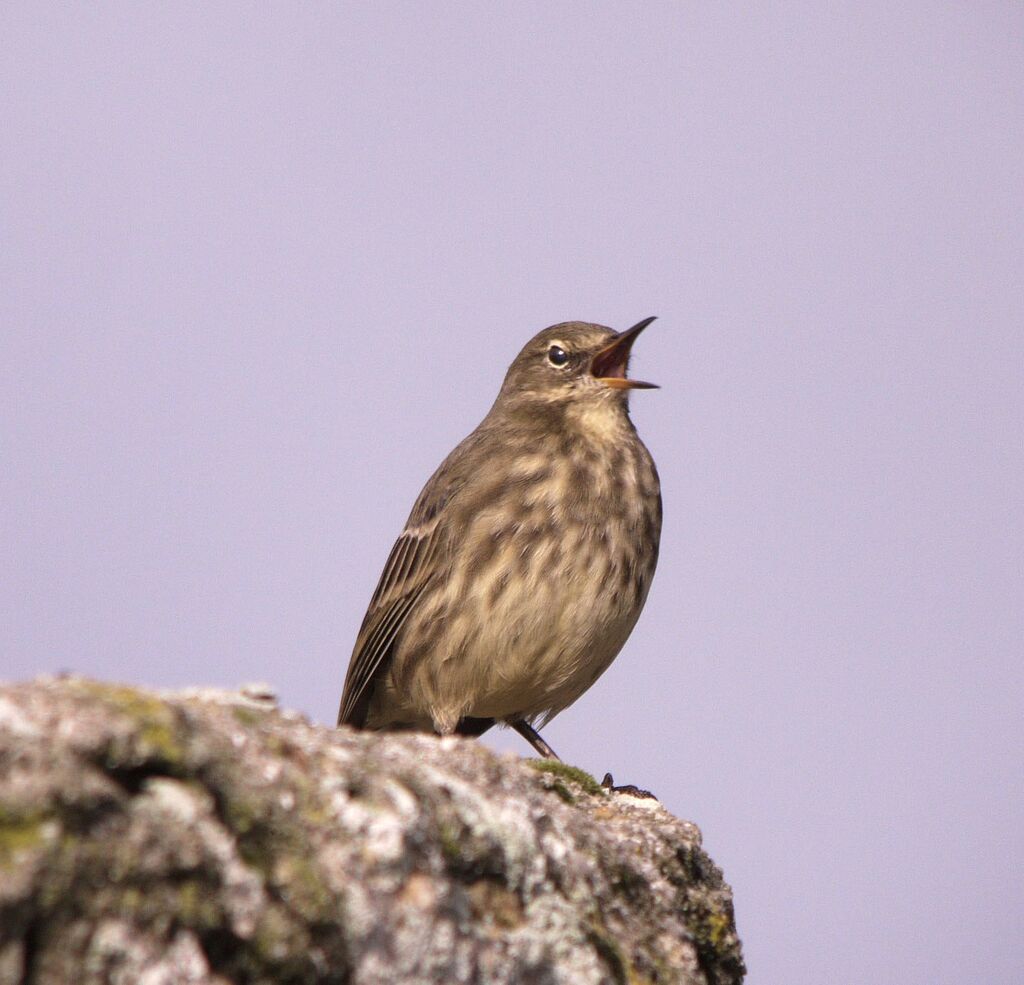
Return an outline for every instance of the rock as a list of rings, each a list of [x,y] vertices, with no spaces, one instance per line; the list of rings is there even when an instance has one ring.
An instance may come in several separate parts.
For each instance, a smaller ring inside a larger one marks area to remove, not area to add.
[[[606,791],[584,772],[553,762],[500,757],[475,741],[410,734],[374,734],[324,728],[277,708],[267,686],[236,693],[205,690],[166,695],[75,678],[50,678],[0,688],[0,985],[303,983],[703,983],[717,985],[742,981],[744,970],[728,885],[701,847],[698,828],[673,817],[657,802]]]

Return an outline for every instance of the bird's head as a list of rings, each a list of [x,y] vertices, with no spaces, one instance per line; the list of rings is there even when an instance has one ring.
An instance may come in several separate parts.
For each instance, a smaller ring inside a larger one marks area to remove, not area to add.
[[[544,329],[526,344],[508,369],[498,403],[521,405],[534,403],[584,406],[613,403],[624,407],[628,390],[657,388],[655,384],[629,378],[627,374],[632,345],[637,337],[656,318],[650,316],[621,333],[604,326],[581,322],[566,322]]]

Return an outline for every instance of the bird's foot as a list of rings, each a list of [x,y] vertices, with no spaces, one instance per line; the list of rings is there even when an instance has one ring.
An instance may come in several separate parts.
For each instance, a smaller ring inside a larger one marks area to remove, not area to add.
[[[651,792],[631,784],[615,785],[613,777],[611,773],[607,771],[601,783],[602,788],[611,792],[625,794],[641,799],[648,799],[657,800],[658,798]]]

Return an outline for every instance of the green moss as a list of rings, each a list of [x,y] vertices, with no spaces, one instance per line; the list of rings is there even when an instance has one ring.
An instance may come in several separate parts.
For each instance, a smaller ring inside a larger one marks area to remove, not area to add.
[[[88,903],[93,913],[116,913],[141,925],[164,924],[170,921],[200,932],[218,928],[225,922],[218,902],[215,885],[197,877],[189,877],[178,880],[168,877],[163,880],[119,882],[98,886]],[[128,873],[126,879],[135,879],[138,873]],[[78,872],[81,879],[86,869]]]
[[[604,926],[595,920],[590,925],[587,931],[587,937],[599,956],[608,967],[614,981],[619,985],[629,985],[635,980],[629,960],[618,943]]]
[[[463,828],[451,819],[440,815],[437,819],[437,834],[443,855],[450,862],[463,862]]]
[[[682,885],[690,885],[702,882],[706,874],[702,871],[700,852],[692,846],[680,845],[675,852],[675,858],[683,874]],[[672,868],[665,874],[673,883],[679,885],[680,881],[678,874]]]
[[[503,885],[492,879],[481,879],[469,884],[466,889],[474,919],[482,923],[489,923],[504,931],[511,931],[521,926],[524,921],[523,905],[518,895]]]
[[[59,905],[65,898],[75,880],[77,869],[79,849],[81,840],[77,834],[70,832],[65,824],[61,831],[56,844],[48,860],[46,876],[41,880],[36,890],[36,898],[41,909],[46,911]]]
[[[129,887],[122,892],[118,900],[117,911],[125,915],[135,915],[143,912],[147,901],[147,897],[139,887]]]
[[[243,861],[266,877],[271,876],[277,852],[276,840],[272,831],[261,822],[255,822],[244,830],[236,827],[238,852]]]
[[[283,758],[288,758],[294,749],[293,743],[283,736],[272,732],[264,737],[264,745],[267,751]]]
[[[0,804],[0,866],[6,866],[18,851],[33,847],[43,840],[42,824],[48,819],[43,812],[34,812],[23,814],[8,809]]]
[[[271,906],[262,912],[252,938],[252,946],[256,956],[264,963],[273,966],[280,966],[297,961],[301,964],[307,963],[305,952],[309,944],[308,936],[305,929],[288,918],[285,911],[275,906]]]
[[[556,780],[553,781],[550,789],[560,797],[565,802],[569,804],[576,804],[576,798],[565,785]]]
[[[177,767],[183,764],[185,753],[175,729],[175,710],[163,701],[132,687],[88,681],[78,682],[78,688],[85,693],[101,701],[115,711],[133,720],[137,726],[136,740],[141,747],[138,751],[146,758],[156,759],[170,767]]]
[[[258,723],[262,719],[262,714],[254,709],[243,706],[233,706],[231,710],[233,717],[240,723],[247,726],[252,726]]]
[[[323,901],[319,873],[304,857],[309,847],[301,843],[298,831],[291,816],[276,806],[270,799],[231,786],[219,788],[219,811],[225,823],[235,835],[239,854],[246,863],[276,885],[292,888],[306,910],[318,910]],[[305,805],[310,809],[303,813],[316,814],[316,807]]]
[[[175,916],[182,922],[195,929],[205,929],[218,926],[221,922],[222,915],[218,906],[213,900],[210,887],[197,880],[192,879],[182,882],[177,888],[177,904]]]
[[[292,910],[311,923],[329,920],[335,916],[334,898],[324,882],[321,872],[309,858],[300,854],[290,854],[278,861],[274,874],[274,882],[280,887],[278,891]]]
[[[528,760],[527,765],[539,772],[549,774],[569,781],[578,785],[586,793],[594,796],[603,795],[607,793],[601,785],[590,774],[579,768],[552,759],[542,759],[540,760]]]
[[[258,802],[253,802],[244,797],[235,795],[228,796],[226,791],[221,791],[224,820],[233,832],[241,838],[259,830],[263,823],[263,805]]]
[[[713,947],[717,949],[731,929],[729,917],[724,914],[716,912],[713,912],[707,916],[707,922],[709,940]]]
[[[728,944],[732,929],[732,921],[727,914],[712,908],[706,902],[701,903],[686,908],[687,924],[699,945],[716,952],[720,950],[723,944]]]
[[[302,773],[295,771],[288,776],[289,791],[294,797],[292,811],[312,827],[333,826],[335,822],[335,814],[323,798],[317,785]]]
[[[637,903],[650,895],[651,889],[648,880],[638,871],[623,865],[614,865],[609,873],[612,888],[616,895],[620,896],[631,904]]]
[[[718,905],[705,893],[691,893],[683,907],[685,923],[693,936],[703,968],[719,968],[740,978],[744,971],[740,942],[736,934],[731,908],[728,904]]]

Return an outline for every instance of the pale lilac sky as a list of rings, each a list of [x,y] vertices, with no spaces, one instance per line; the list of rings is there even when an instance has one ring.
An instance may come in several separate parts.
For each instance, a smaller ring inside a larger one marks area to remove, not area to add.
[[[1024,340],[1024,8],[1015,3],[276,4],[49,4],[25,0],[2,5],[0,80],[0,455],[0,676],[17,679],[60,668],[157,686],[273,681],[286,703],[332,723],[351,642],[381,565],[424,479],[488,408],[509,360],[535,330],[574,317],[624,327],[651,313],[661,316],[637,347],[635,370],[664,388],[634,397],[635,418],[662,471],[666,516],[660,569],[639,628],[607,676],[545,734],[568,761],[653,788],[673,811],[696,821],[735,889],[737,919],[755,985],[1004,982],[1024,980],[1024,706],[1021,501]]]

